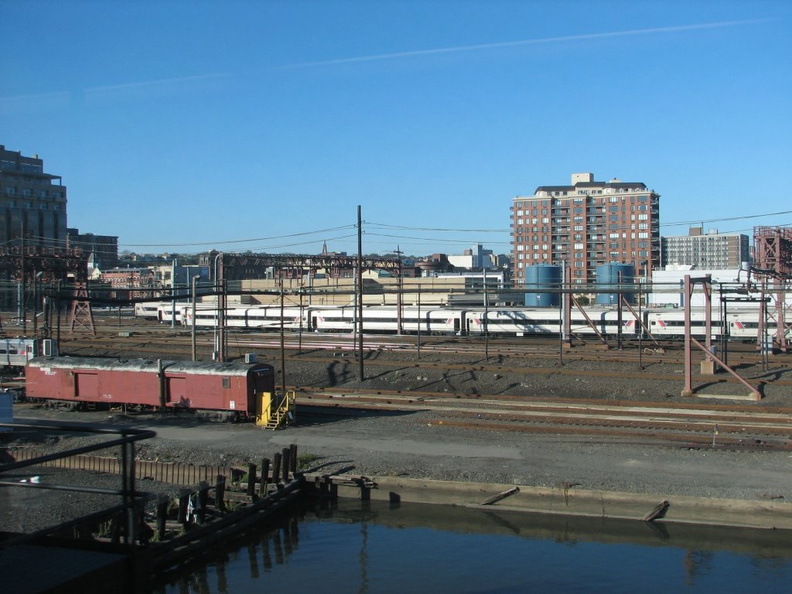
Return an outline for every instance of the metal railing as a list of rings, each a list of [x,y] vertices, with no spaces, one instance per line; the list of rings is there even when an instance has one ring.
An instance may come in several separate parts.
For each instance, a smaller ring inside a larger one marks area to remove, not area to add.
[[[296,393],[293,391],[286,391],[280,402],[271,415],[269,424],[267,425],[275,429],[282,427],[280,426],[286,425],[295,421],[295,411]]]
[[[120,428],[74,423],[52,423],[26,420],[12,423],[0,423],[0,431],[9,431],[4,434],[13,437],[16,431],[34,431],[44,434],[79,433],[113,437],[109,440],[25,459],[0,463],[0,488],[40,489],[117,496],[121,498],[121,503],[101,511],[69,520],[28,533],[12,537],[0,542],[0,549],[45,537],[84,524],[122,517],[118,539],[128,548],[134,547],[142,521],[143,507],[151,495],[136,490],[134,443],[157,436],[154,431],[124,427]],[[120,489],[68,485],[51,482],[19,481],[1,480],[9,472],[118,446],[120,463],[121,485]]]

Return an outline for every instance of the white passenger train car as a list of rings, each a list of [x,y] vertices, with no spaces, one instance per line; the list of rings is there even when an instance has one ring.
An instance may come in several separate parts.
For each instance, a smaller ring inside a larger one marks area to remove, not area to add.
[[[135,317],[150,320],[159,320],[159,314],[160,308],[171,304],[167,302],[157,301],[149,301],[145,302],[139,302],[134,305],[134,313]]]
[[[451,335],[458,334],[463,327],[464,310],[460,310],[428,307],[422,308],[410,306],[402,307],[400,321],[398,308],[393,306],[371,306],[363,309],[363,327],[365,332],[380,333],[398,333],[401,320],[401,331],[405,333],[414,333]],[[343,307],[313,308],[309,310],[309,328],[319,332],[353,332],[358,314],[353,306],[343,306]]]
[[[40,355],[49,356],[58,356],[57,342],[50,339],[38,340],[31,338],[2,338],[0,341],[0,368],[5,369],[19,369],[24,368],[28,361],[35,357]]]
[[[557,335],[563,330],[560,308],[472,308],[403,306],[400,311],[396,306],[365,306],[363,310],[363,331],[371,333],[412,333],[480,336],[484,334],[510,336]],[[225,310],[226,327],[264,331],[278,331],[282,327],[287,331],[353,332],[358,313],[355,306],[289,306],[282,309],[278,306],[234,306]],[[616,308],[608,306],[591,306],[583,309],[572,308],[570,327],[572,336],[600,334],[614,336],[638,337],[646,329],[655,339],[684,337],[684,309],[668,308],[633,310],[623,307],[620,318]],[[726,325],[721,323],[718,308],[712,308],[712,336],[720,336],[724,331],[731,340],[756,340],[759,327],[759,308],[737,308],[728,311]],[[166,324],[193,324],[192,304],[161,302],[157,308],[157,319]],[[197,304],[194,324],[199,327],[216,327],[219,321],[215,304]],[[705,311],[701,307],[691,310],[693,336],[704,337]],[[767,334],[775,332],[774,322],[768,320]]]
[[[468,311],[465,317],[464,331],[470,335],[488,334],[493,335],[527,336],[532,335],[557,335],[563,331],[563,322],[558,308],[521,308],[506,308],[480,309]],[[571,312],[570,329],[571,335],[584,334],[599,334],[614,335],[618,333],[619,325],[618,313],[616,309],[608,308],[588,308],[585,315],[575,307]],[[622,334],[634,334],[640,326],[633,315],[626,309],[622,314]]]

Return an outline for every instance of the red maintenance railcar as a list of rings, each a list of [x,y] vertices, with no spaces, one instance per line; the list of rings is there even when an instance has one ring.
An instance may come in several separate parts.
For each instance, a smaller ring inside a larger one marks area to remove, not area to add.
[[[84,405],[88,404],[127,405],[143,408],[177,409],[215,412],[226,418],[253,419],[259,418],[275,396],[275,382],[273,366],[266,364],[227,363],[81,357],[38,357],[29,361],[26,367],[26,398],[43,400],[52,404]]]

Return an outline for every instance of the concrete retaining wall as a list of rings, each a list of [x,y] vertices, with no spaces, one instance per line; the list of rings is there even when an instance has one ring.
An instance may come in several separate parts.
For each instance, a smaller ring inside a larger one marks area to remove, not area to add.
[[[654,521],[661,522],[791,530],[792,526],[792,504],[781,500],[744,500],[654,495],[631,493],[584,490],[571,486],[567,488],[546,488],[496,484],[450,482],[385,477],[370,479],[377,485],[370,489],[344,483],[337,484],[338,497],[367,498],[376,500],[493,508],[536,513],[632,520],[640,521],[664,500],[670,505],[664,515]],[[515,489],[517,491],[490,505],[483,505],[483,501]],[[305,476],[309,482],[319,477]]]

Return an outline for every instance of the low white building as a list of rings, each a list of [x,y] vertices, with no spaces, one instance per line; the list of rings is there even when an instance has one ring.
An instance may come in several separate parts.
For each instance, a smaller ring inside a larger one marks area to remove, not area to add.
[[[460,255],[451,255],[447,256],[449,262],[456,268],[471,270],[492,269],[496,267],[496,262],[492,250],[487,250],[483,248],[482,244],[474,244],[471,249],[467,249]]]
[[[746,284],[748,280],[748,273],[746,269],[699,269],[691,265],[669,265],[663,270],[656,270],[652,272],[651,292],[648,296],[648,305],[658,307],[684,307],[684,279],[687,274],[693,279],[699,279],[710,275],[712,282],[712,299],[713,307],[717,307],[722,298],[743,300],[752,299],[759,299],[760,293],[754,290],[745,295]],[[696,284],[691,302],[692,306],[704,306],[706,301],[701,284]]]

